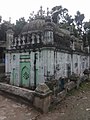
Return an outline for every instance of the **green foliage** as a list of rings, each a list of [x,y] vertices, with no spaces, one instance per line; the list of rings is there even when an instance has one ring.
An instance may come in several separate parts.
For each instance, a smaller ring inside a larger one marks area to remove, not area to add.
[[[86,45],[86,43],[87,41],[90,47],[90,20],[89,22],[85,22],[84,25],[84,31],[83,40]]]
[[[68,26],[69,25],[73,24],[74,19],[73,19],[71,15],[70,16],[68,12],[64,17],[66,22],[67,24],[68,22]]]
[[[31,13],[30,14],[28,21],[29,22],[30,22],[35,19],[34,11]]]
[[[83,37],[84,44],[87,37],[88,41],[90,46],[90,21],[88,22],[83,23],[85,22],[83,22],[85,17],[84,14],[80,13],[80,11],[77,11],[75,16],[74,18],[69,14],[68,9],[63,7],[60,5],[57,6],[55,6],[50,10],[52,11],[47,11],[47,12],[50,18],[51,16],[52,20],[52,21],[60,26],[60,28],[63,28],[69,30],[71,34],[72,34],[76,37],[84,36]],[[22,17],[20,18],[18,19],[20,20],[16,20],[16,24],[14,26],[13,24],[14,33],[15,31],[15,36],[18,36],[21,32],[24,26],[27,23],[24,17]],[[6,33],[5,33],[7,29],[8,25],[7,23],[10,23],[5,21],[2,23],[1,24],[2,18],[0,15],[0,21],[1,25],[0,30],[0,40],[5,40],[5,37]],[[34,11],[31,13],[28,20],[29,22],[35,19],[40,17],[40,15],[44,18],[48,16],[45,16],[46,14],[44,10],[43,11],[41,6],[40,9],[35,16]]]
[[[25,19],[24,18],[23,16],[22,18],[21,18],[18,20],[16,20],[16,25],[12,24],[8,21],[5,21],[5,20],[1,23],[0,28],[0,39],[1,41],[5,41],[6,39],[6,32],[10,26],[11,28],[12,26],[13,31],[14,29],[15,35],[16,36],[18,36],[21,32],[22,29],[26,23]],[[2,19],[2,18],[0,15],[0,23]]]
[[[54,23],[59,23],[60,20],[64,20],[65,13],[66,15],[68,11],[68,9],[64,8],[60,5],[61,6],[56,6],[52,8],[52,18]]]
[[[2,20],[2,16],[0,16],[0,24]]]
[[[83,35],[82,32],[83,34],[82,29],[83,25],[83,21],[85,17],[83,13],[82,15],[78,10],[74,18],[72,18],[72,16],[68,13],[68,9],[67,8],[63,8],[60,4],[60,6],[56,6],[52,8],[52,14],[51,14],[53,22],[57,24],[57,23],[60,24],[61,28],[68,29],[71,33],[72,34],[76,36],[74,37],[79,37],[79,38]]]
[[[83,13],[82,15],[79,11],[77,11],[74,19],[76,26],[76,27],[78,31],[78,37],[81,37],[82,35],[82,33],[83,21],[85,17]]]
[[[90,82],[83,82],[80,87],[79,90],[82,91],[86,91],[90,90]]]
[[[0,41],[5,41],[6,39],[6,32],[8,28],[10,25],[11,24],[7,21],[3,21],[3,23],[1,23],[0,30]]]
[[[21,33],[22,29],[27,22],[26,22],[24,17],[22,17],[18,20],[16,20],[16,25],[14,26],[15,32],[15,36],[17,36]]]
[[[89,22],[85,22],[84,25],[85,32],[86,30],[87,32],[90,28],[90,20]]]
[[[85,17],[83,13],[82,15],[78,10],[75,16],[75,21],[78,28],[81,28],[82,26],[83,21]]]
[[[79,92],[83,92],[88,91],[90,90],[90,82],[83,82],[83,84],[82,82],[79,88],[80,89],[73,89],[67,93],[67,96],[73,96]]]

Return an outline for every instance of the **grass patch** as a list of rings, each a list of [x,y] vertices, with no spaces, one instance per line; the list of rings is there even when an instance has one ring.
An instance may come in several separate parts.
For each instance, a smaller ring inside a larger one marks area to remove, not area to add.
[[[79,88],[80,91],[89,91],[90,89],[90,82],[83,82]]]
[[[80,89],[75,89],[75,88],[68,92],[67,95],[68,96],[72,96],[76,94],[77,92],[88,91],[90,90],[90,82],[83,82],[83,84],[82,82],[79,88]]]
[[[67,96],[71,96],[75,95],[78,90],[74,88],[75,89],[73,89],[67,93]]]

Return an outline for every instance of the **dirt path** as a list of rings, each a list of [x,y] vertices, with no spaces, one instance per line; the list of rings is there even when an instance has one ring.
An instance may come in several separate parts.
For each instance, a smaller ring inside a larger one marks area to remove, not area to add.
[[[53,108],[52,109],[49,113],[46,114],[42,114],[38,112],[32,107],[15,101],[6,97],[1,94],[0,97],[0,120],[90,120],[90,83],[86,83],[78,90],[74,90],[69,93],[65,100],[63,100],[60,104]]]
[[[5,94],[4,96],[0,95],[0,120],[31,120],[37,117],[39,113],[35,110],[34,111],[34,107],[33,109],[32,107],[25,104],[23,104],[17,101],[16,103],[16,101],[5,97]]]
[[[80,88],[79,90],[74,90],[70,92],[64,101],[63,101],[58,105],[50,112],[46,115],[44,115],[38,118],[40,119],[37,120],[90,120],[90,83],[84,83]]]

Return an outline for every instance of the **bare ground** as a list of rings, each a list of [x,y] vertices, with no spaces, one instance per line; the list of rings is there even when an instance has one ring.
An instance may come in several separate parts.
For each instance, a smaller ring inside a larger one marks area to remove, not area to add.
[[[0,92],[0,120],[90,120],[90,83],[83,83],[81,87],[80,86],[79,90],[73,90],[69,93],[68,94],[66,98],[61,103],[57,105],[52,108],[51,108],[50,112],[46,114],[42,114],[34,109],[34,108],[30,106],[32,105],[25,104],[21,102],[20,102],[19,98],[17,101],[15,100],[10,99],[5,93],[4,96],[2,92]]]

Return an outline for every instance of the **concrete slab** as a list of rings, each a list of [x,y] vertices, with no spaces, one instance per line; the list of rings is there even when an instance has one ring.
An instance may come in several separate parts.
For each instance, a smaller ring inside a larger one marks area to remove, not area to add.
[[[0,90],[5,92],[19,96],[28,100],[31,102],[33,102],[34,96],[35,91],[30,90],[23,88],[15,86],[9,85],[10,84],[0,83]]]

